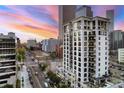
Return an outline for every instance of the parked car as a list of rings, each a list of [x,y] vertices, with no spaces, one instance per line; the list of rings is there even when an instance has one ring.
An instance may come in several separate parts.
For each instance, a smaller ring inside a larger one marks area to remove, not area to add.
[[[38,75],[38,72],[35,72],[35,75]]]
[[[45,87],[48,88],[48,83],[46,82],[44,82]]]

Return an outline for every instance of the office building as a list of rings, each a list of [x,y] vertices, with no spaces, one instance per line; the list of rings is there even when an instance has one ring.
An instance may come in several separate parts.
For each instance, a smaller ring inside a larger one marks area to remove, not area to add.
[[[7,34],[9,35],[6,35],[0,34],[0,87],[6,84],[15,84],[16,78],[16,53],[15,48],[16,50],[15,38],[15,34],[11,32],[9,33]]]
[[[111,32],[110,35],[110,50],[117,51],[119,47],[120,48],[124,48],[124,32],[121,30],[115,30]]]
[[[106,16],[109,20],[110,18],[110,32],[114,31],[114,10],[107,10],[106,12]]]
[[[109,54],[108,39],[109,25],[109,19],[101,17],[95,16],[97,17],[85,17],[81,16],[83,17],[76,18],[69,22],[63,25],[64,38],[63,43],[63,69],[64,73],[63,73],[66,80],[70,81],[71,85],[71,87],[87,87],[88,84],[90,84],[90,87],[97,85],[103,85],[100,83],[105,82],[106,82],[108,74],[108,69],[109,57],[108,52]]]
[[[31,40],[27,40],[27,48],[31,49],[29,48],[35,48],[37,44],[37,41],[34,39],[29,39]]]
[[[56,47],[59,43],[60,42],[56,39],[51,38],[49,39],[45,39],[41,41],[42,47],[42,51],[47,52],[55,52],[56,51]]]
[[[74,5],[60,5],[59,8],[59,37],[58,37],[61,45],[63,40],[63,35],[62,26],[63,24],[68,22],[75,18],[75,12],[76,6]]]
[[[76,8],[76,12],[75,17],[77,18],[81,16],[89,17],[93,17],[93,13],[91,9],[91,7],[87,6],[82,6],[84,5],[80,6],[77,6]]]
[[[118,51],[118,61],[119,63],[123,63],[124,65],[124,48],[119,48]]]

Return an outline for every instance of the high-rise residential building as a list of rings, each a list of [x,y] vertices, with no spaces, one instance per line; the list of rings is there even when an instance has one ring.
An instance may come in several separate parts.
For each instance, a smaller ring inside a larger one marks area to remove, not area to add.
[[[83,6],[77,6],[76,9],[75,13],[76,11],[75,16],[77,18],[81,16],[89,17],[93,17],[93,13],[91,9],[91,7],[87,6],[85,6],[81,5]]]
[[[16,53],[15,48],[16,50],[15,38],[15,34],[11,32],[9,33],[7,34],[9,35],[6,35],[0,34],[0,87],[6,84],[14,84],[16,80]]]
[[[124,48],[124,32],[121,30],[115,30],[111,32],[110,35],[110,50],[114,50],[117,51],[119,47],[120,48]]]
[[[97,17],[82,17],[84,16],[73,19],[72,21],[71,21],[63,25],[64,38],[63,43],[63,73],[66,80],[70,81],[71,85],[71,87],[87,87],[88,83],[90,86],[95,85],[99,85],[103,82],[106,82],[108,74],[108,69],[109,57],[108,52],[109,54],[108,39],[109,25],[109,19],[101,17],[95,16]]]
[[[62,26],[63,24],[68,22],[75,18],[75,12],[76,6],[74,5],[60,5],[59,8],[59,37],[58,37],[60,41],[60,44],[62,44],[63,39],[63,35]]]
[[[110,18],[110,32],[114,30],[114,10],[107,10],[106,12],[106,16],[109,20]]]

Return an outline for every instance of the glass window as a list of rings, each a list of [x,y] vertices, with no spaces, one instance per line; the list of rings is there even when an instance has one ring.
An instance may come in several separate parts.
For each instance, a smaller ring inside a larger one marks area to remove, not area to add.
[[[84,61],[87,61],[87,58],[84,58]]]
[[[86,74],[85,72],[84,77],[87,77],[87,73]]]
[[[87,67],[87,63],[84,63],[84,67]]]
[[[101,35],[101,31],[99,31],[99,35]]]
[[[87,35],[87,32],[85,30],[84,35]]]

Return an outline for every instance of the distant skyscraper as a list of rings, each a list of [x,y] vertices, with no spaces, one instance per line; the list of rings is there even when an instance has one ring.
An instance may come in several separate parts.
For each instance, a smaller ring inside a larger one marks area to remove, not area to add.
[[[110,31],[113,31],[114,29],[114,10],[107,10],[106,12],[106,16],[109,20],[110,18]]]
[[[60,41],[61,45],[62,44],[63,38],[63,33],[62,28],[64,27],[62,27],[64,23],[66,23],[70,21],[75,18],[75,12],[76,6],[74,5],[60,5],[59,8],[59,37],[58,37]]]
[[[110,33],[110,50],[117,50],[119,48],[124,48],[124,32],[120,30],[114,30],[114,31]]]
[[[81,16],[89,17],[93,17],[93,11],[92,13],[91,7],[87,6],[77,6],[76,9],[76,18],[80,17]]]

